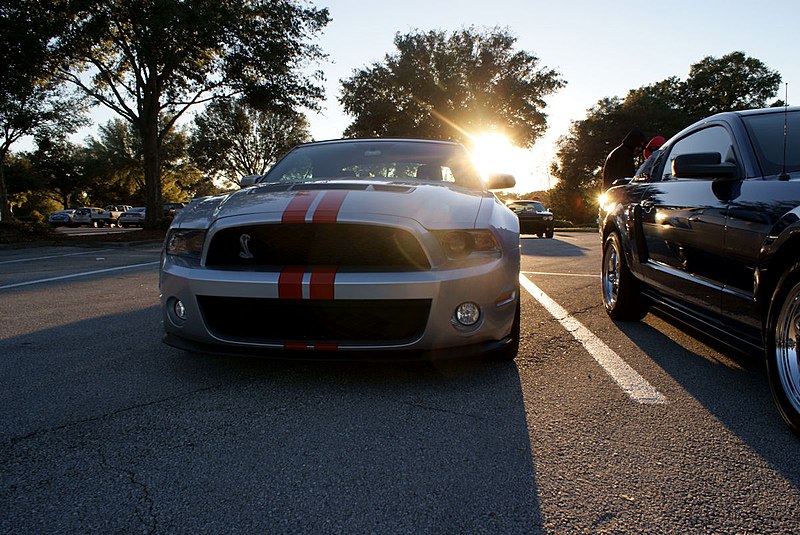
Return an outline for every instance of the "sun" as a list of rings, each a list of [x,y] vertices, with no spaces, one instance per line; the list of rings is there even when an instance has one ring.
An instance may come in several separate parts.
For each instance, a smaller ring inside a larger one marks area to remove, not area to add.
[[[504,134],[493,132],[486,132],[471,136],[470,143],[473,161],[479,172],[484,176],[493,173],[513,173],[513,168],[518,157],[515,153],[516,148]]]

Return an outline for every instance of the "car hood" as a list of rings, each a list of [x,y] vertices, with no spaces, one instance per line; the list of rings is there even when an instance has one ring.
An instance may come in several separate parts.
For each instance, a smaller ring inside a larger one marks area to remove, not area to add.
[[[405,182],[335,180],[283,185],[258,185],[223,196],[207,198],[190,204],[176,219],[174,226],[185,228],[207,228],[216,221],[224,218],[244,216],[259,216],[265,222],[287,221],[287,217],[294,221],[366,221],[400,217],[412,219],[428,229],[474,228],[482,203],[495,200],[489,191],[470,190],[453,185]]]

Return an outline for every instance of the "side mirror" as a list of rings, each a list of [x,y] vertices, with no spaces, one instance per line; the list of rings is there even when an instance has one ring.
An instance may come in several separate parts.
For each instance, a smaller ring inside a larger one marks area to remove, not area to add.
[[[488,176],[486,183],[489,190],[504,189],[511,188],[516,185],[516,181],[513,175],[507,174],[492,174]]]
[[[672,175],[676,178],[694,178],[733,179],[738,177],[738,167],[735,163],[727,162],[721,162],[721,153],[713,152],[708,153],[695,153],[679,155],[672,160]]]
[[[244,188],[252,186],[256,183],[258,179],[264,175],[250,175],[240,179],[240,188]]]

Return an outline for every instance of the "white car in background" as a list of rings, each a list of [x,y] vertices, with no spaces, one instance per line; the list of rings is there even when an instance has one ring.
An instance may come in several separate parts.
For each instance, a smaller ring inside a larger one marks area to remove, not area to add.
[[[179,212],[168,231],[160,274],[160,286],[166,343],[187,350],[217,353],[269,355],[276,351],[309,358],[344,353],[350,358],[457,356],[485,354],[498,359],[514,359],[518,348],[520,323],[519,272],[519,219],[488,190],[513,187],[514,177],[496,174],[483,183],[462,145],[441,141],[374,139],[311,143],[295,147],[264,176],[246,178],[243,190],[194,202]]]
[[[51,226],[55,228],[63,226],[73,226],[73,216],[75,212],[75,209],[66,209],[55,212],[48,217],[48,222]]]
[[[146,207],[134,207],[127,210],[118,217],[117,224],[120,226],[127,228],[131,226],[137,226],[141,227],[144,225],[146,214]]]
[[[88,227],[98,227],[109,226],[114,222],[111,217],[111,213],[101,208],[93,207],[82,207],[75,210],[72,221],[72,226],[78,226],[85,225]]]

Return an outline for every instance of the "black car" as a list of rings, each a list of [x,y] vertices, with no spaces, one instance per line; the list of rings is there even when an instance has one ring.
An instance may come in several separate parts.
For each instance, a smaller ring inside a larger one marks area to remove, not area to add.
[[[603,242],[602,296],[607,313],[616,320],[639,320],[653,303],[712,336],[764,354],[773,396],[784,420],[800,435],[800,360],[796,343],[800,334],[800,106],[722,113],[695,123],[667,141],[648,172],[607,190],[600,211],[600,230]]]
[[[520,224],[520,234],[536,234],[540,237],[552,238],[554,231],[554,220],[553,213],[544,206],[541,202],[534,200],[515,200],[506,202],[507,207],[511,209],[518,217]]]

